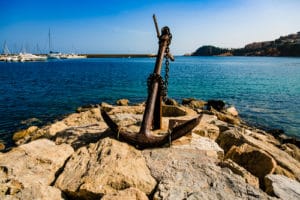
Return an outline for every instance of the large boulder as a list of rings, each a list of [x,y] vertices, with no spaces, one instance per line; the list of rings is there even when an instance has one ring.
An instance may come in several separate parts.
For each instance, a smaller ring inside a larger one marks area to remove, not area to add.
[[[57,173],[61,170],[69,156],[74,152],[71,146],[66,144],[58,145],[51,141],[46,139],[40,139],[15,148],[8,152],[0,155],[0,183],[1,187],[0,192],[0,199],[7,199],[11,198],[24,199],[61,199],[62,194],[58,189],[51,186],[54,181],[55,181]]]
[[[165,148],[145,150],[142,152],[146,158],[147,162],[152,174],[159,182],[156,190],[154,194],[154,200],[162,200],[203,199],[272,199],[265,194],[265,193],[254,187],[246,183],[242,177],[234,174],[226,168],[219,168],[215,163],[218,159],[207,156],[205,153],[199,150],[187,149]]]
[[[246,142],[251,145],[268,153],[268,154],[278,163],[276,164],[289,173],[293,174],[294,177],[299,181],[300,181],[300,166],[299,161],[298,161],[286,152],[282,150],[273,144],[257,139],[252,136],[248,135],[244,135],[243,137]]]
[[[273,195],[280,198],[280,199],[291,200],[295,199],[300,199],[300,183],[297,181],[293,180],[281,175],[276,175],[270,174],[265,177],[265,181],[266,191],[268,194]]]
[[[229,150],[233,145],[238,146],[239,146],[246,142],[245,141],[243,135],[236,129],[232,129],[225,131],[220,134],[216,141],[224,151],[226,154]]]
[[[132,187],[134,187],[149,195],[155,187],[156,183],[155,179],[151,175],[149,169],[147,168],[145,160],[141,153],[133,147],[127,144],[108,138],[106,138],[96,143],[90,145],[86,147],[82,147],[75,152],[67,163],[63,171],[58,178],[55,185],[71,198],[92,199],[101,198],[103,195],[113,193]]]
[[[254,175],[259,178],[261,186],[263,187],[264,179],[265,176],[274,172],[276,167],[276,163],[274,159],[269,155],[265,152],[246,143],[238,147],[236,146],[231,147],[231,148],[226,154],[226,158],[229,158],[246,169]]]

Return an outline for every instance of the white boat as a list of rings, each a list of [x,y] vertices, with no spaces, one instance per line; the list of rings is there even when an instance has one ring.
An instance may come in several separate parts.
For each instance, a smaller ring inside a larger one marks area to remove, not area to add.
[[[46,56],[34,55],[35,54],[25,53],[20,53],[18,56],[19,61],[23,62],[30,61],[44,61],[48,58]]]
[[[19,59],[17,55],[11,55],[13,54],[9,55],[4,55],[3,60],[3,61],[10,62],[18,62],[19,60]]]
[[[60,59],[62,55],[62,54],[58,52],[53,52],[51,50],[47,56],[48,59]]]
[[[61,55],[61,59],[81,59],[86,58],[88,57],[84,55],[80,55],[72,53],[73,54],[65,54]]]

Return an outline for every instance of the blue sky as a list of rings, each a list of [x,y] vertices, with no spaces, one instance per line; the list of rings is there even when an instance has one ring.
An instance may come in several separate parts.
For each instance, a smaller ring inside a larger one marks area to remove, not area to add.
[[[300,31],[300,0],[228,0],[224,1],[218,0],[166,0],[162,1],[152,0],[127,1],[123,0],[87,0],[83,1],[59,0],[44,1],[40,0],[0,0],[0,42],[1,46],[6,42],[11,51],[20,51],[23,45],[28,52],[35,52],[38,46],[44,52],[48,51],[48,30],[51,29],[52,46],[53,50],[64,52],[89,53],[157,53],[157,40],[151,14],[155,13],[160,27],[168,25],[173,35],[171,50],[175,55],[193,52],[202,45],[213,45],[230,48],[242,47],[249,42],[272,40],[284,35]]]

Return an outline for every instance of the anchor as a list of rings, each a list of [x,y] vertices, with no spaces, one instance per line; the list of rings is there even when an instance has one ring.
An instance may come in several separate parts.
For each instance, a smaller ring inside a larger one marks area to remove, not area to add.
[[[164,135],[160,136],[152,133],[162,128],[162,106],[163,96],[167,94],[162,94],[166,88],[164,88],[165,84],[163,83],[162,78],[160,74],[163,60],[166,58],[166,64],[168,64],[168,59],[174,62],[174,58],[169,51],[169,46],[171,42],[172,36],[169,27],[166,26],[162,28],[160,33],[155,15],[153,15],[154,24],[156,29],[157,36],[159,40],[159,47],[154,68],[154,72],[149,76],[148,81],[148,97],[146,103],[145,109],[141,126],[139,133],[124,132],[109,116],[104,109],[101,109],[101,113],[104,120],[111,130],[116,134],[117,138],[134,145],[139,148],[159,147],[167,143],[177,139],[187,134],[200,122],[202,115],[190,120],[185,122],[182,124],[175,127],[172,127],[172,131],[170,131]]]

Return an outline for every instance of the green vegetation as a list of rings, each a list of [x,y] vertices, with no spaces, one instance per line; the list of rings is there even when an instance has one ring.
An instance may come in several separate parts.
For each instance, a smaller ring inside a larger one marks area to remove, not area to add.
[[[237,49],[228,49],[211,46],[203,46],[197,49],[191,56],[211,56],[218,55],[249,56],[289,56],[300,57],[300,31],[296,34],[291,34],[287,36],[283,36],[273,41],[257,42],[252,43],[247,45],[243,48]]]

